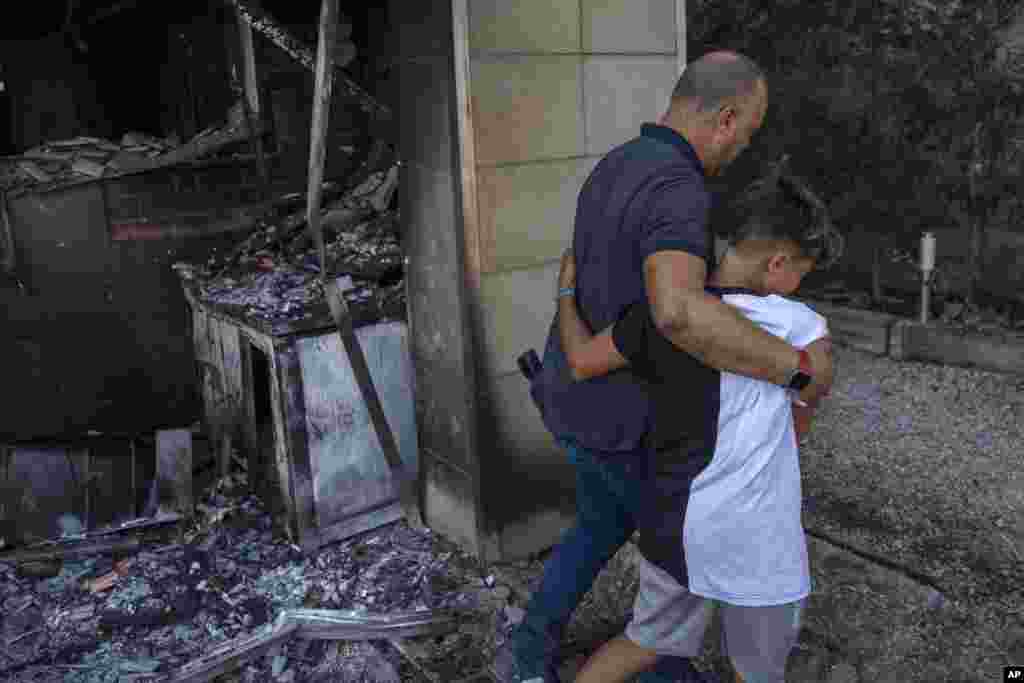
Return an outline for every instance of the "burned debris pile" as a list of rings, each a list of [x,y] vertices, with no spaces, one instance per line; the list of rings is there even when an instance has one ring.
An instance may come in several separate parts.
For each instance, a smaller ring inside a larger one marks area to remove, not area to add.
[[[218,151],[224,152],[230,145],[246,140],[251,136],[245,122],[241,101],[229,110],[226,122],[221,126],[207,127],[183,144],[174,136],[165,139],[134,132],[125,133],[119,143],[92,137],[82,136],[67,140],[48,142],[14,156],[0,157],[0,190],[12,197],[27,191],[44,191],[79,182],[165,167],[199,159]]]
[[[515,608],[508,607],[509,589],[484,576],[477,562],[428,530],[413,529],[401,522],[320,549],[314,556],[304,556],[284,536],[249,490],[243,473],[221,478],[200,500],[195,518],[147,529],[135,550],[41,561],[19,561],[9,553],[0,554],[0,679],[7,681],[66,681],[70,682],[215,680],[218,672],[232,675],[217,680],[265,681],[328,680],[431,680],[431,676],[417,677],[407,655],[419,651],[423,667],[452,674],[446,681],[484,666],[478,646],[482,634],[494,632]],[[142,534],[138,527],[120,534]]]
[[[282,206],[291,213],[269,217],[230,252],[212,255],[204,264],[179,263],[174,266],[192,297],[256,328],[275,334],[292,329],[298,324],[313,327],[331,324],[320,278],[321,267],[315,246],[307,234],[303,197],[297,194],[282,198]],[[397,211],[390,209],[398,186],[399,164],[395,161],[372,172],[354,188],[340,194],[335,186],[329,186],[321,216],[326,248],[326,273],[329,278],[348,277],[345,295],[356,323],[405,318],[404,258],[401,246]]]

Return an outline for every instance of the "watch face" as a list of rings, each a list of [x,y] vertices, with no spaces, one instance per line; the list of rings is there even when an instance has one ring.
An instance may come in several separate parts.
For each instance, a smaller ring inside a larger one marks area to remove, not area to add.
[[[811,383],[812,377],[808,374],[801,371],[798,371],[791,380],[789,387],[790,388],[796,391],[801,391]]]

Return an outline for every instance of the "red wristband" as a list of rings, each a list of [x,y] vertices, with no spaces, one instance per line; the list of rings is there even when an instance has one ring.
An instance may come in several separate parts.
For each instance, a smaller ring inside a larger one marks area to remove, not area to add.
[[[813,369],[808,352],[804,349],[799,349],[799,361],[798,370],[813,377]]]

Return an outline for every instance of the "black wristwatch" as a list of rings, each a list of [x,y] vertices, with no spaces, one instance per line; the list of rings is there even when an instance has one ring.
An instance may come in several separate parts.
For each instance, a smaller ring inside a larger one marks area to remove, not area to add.
[[[791,376],[786,386],[789,389],[796,392],[800,392],[812,382],[813,377],[809,354],[804,350],[799,350],[799,364],[797,368]]]

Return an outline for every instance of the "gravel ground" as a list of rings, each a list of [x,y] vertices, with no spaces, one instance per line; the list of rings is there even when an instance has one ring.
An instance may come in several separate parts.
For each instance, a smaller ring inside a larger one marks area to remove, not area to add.
[[[810,535],[823,538],[939,589],[946,598],[942,610],[925,610],[915,623],[891,624],[907,645],[872,662],[859,661],[860,681],[992,681],[1006,663],[1024,663],[1024,461],[1020,419],[1024,404],[1024,378],[964,368],[895,361],[836,345],[836,383],[801,448],[805,527]],[[632,561],[636,548],[628,544],[612,560],[576,612],[566,637],[570,641],[598,641],[630,610],[637,583]],[[543,556],[507,569],[519,573],[521,586],[539,577]],[[705,638],[704,655],[696,660],[699,669],[716,668],[716,638]],[[875,596],[863,595],[860,600],[870,602]]]
[[[1021,559],[1024,524],[1024,457],[1020,417],[1024,407],[1024,378],[969,369],[892,360],[838,347],[835,356],[837,380],[831,397],[824,402],[801,452],[807,530],[830,532],[851,543],[868,542],[867,548],[924,574],[952,597],[977,604],[1005,598],[1010,590],[1019,598],[1024,582]]]
[[[1021,448],[1021,413],[1024,408],[1024,378],[965,368],[896,361],[837,346],[835,354],[836,383],[831,397],[824,403],[801,450],[805,525],[809,533],[839,540],[867,555],[898,564],[940,589],[950,601],[947,624],[934,624],[937,650],[957,650],[966,670],[996,670],[1005,663],[1024,663],[1024,453]]]

